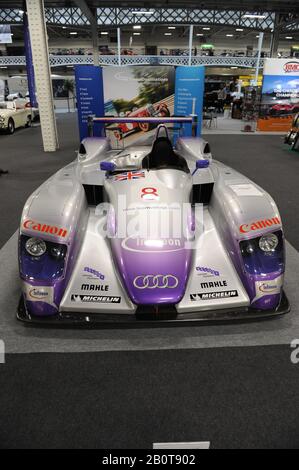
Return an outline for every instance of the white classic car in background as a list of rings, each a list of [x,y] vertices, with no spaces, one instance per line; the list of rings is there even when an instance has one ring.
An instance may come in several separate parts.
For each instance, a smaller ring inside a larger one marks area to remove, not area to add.
[[[30,107],[26,106],[26,100],[14,100],[10,101],[0,102],[0,130],[6,131],[10,134],[13,134],[16,128],[23,127],[23,126],[30,127],[32,122],[32,112]]]

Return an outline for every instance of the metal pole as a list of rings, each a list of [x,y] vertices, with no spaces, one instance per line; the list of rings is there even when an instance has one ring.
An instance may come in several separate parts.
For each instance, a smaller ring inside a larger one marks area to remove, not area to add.
[[[121,31],[119,27],[117,29],[117,35],[118,51],[118,65],[121,66]]]
[[[35,77],[35,81],[39,107],[43,143],[45,151],[56,151],[58,147],[58,139],[53,98],[53,94],[49,59],[47,33],[43,0],[26,0],[30,36]]]
[[[258,52],[256,65],[255,80],[255,85],[256,87],[258,82],[259,68],[260,64],[261,52],[263,41],[264,33],[262,32],[259,33],[258,46]]]
[[[28,86],[30,101],[32,107],[37,108],[37,102],[35,90],[35,80],[32,53],[30,38],[29,28],[27,14],[26,9],[26,5],[24,2],[23,6],[24,10],[23,17],[24,39],[25,50],[26,62],[26,66]]]
[[[95,66],[99,66],[99,59],[98,40],[98,34],[97,23],[95,19],[91,24],[92,32],[93,53],[93,65]]]
[[[270,49],[270,57],[277,57],[278,48],[280,33],[280,15],[279,13],[275,13],[274,25],[271,36]]]
[[[190,25],[189,32],[189,56],[188,65],[191,66],[192,64],[192,52],[193,36],[193,25]]]

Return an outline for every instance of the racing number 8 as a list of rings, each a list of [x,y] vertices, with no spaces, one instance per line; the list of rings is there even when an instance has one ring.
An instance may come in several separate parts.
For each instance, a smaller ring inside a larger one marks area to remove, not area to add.
[[[147,196],[152,196],[153,198],[158,197],[157,189],[152,187],[145,187],[147,188],[143,188],[141,192],[142,192],[141,197],[143,198]]]

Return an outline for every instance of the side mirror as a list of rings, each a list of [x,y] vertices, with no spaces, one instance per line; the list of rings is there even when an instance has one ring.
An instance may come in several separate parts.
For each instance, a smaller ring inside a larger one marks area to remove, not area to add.
[[[209,167],[210,161],[207,159],[200,159],[196,161],[196,169],[201,169]]]
[[[116,166],[113,162],[103,161],[104,162],[100,162],[100,169],[103,171],[107,171],[111,172],[115,170]]]

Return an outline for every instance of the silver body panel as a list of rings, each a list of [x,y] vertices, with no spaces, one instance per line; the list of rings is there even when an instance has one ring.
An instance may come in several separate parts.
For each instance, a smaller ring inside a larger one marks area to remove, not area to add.
[[[207,207],[204,210],[203,222],[204,226],[204,235],[198,238],[196,245],[191,271],[184,298],[180,302],[177,306],[178,313],[206,310],[222,309],[228,306],[233,308],[246,307],[250,304],[249,298],[223,244],[222,243]],[[234,292],[234,297],[226,297],[221,296],[223,292]]]

